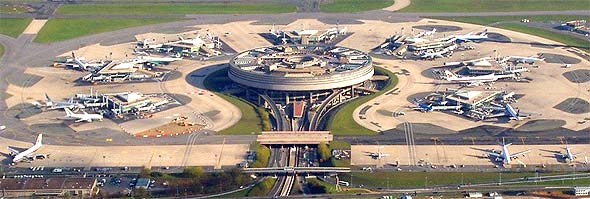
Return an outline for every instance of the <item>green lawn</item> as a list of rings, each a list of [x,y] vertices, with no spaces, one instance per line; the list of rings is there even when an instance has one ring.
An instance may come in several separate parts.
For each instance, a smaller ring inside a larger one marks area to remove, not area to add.
[[[352,172],[354,173],[346,174],[342,175],[340,179],[346,181],[350,182],[352,174],[352,181],[355,186],[362,184],[366,186],[387,188],[388,184],[390,188],[414,188],[427,186],[446,185],[458,185],[462,183],[464,184],[487,183],[495,183],[499,181],[500,173],[490,172],[375,172],[371,173],[367,172]],[[533,177],[536,175],[531,172],[512,172],[508,173],[502,173],[502,182],[504,182],[525,177]],[[544,184],[551,185],[557,185],[562,184],[562,180],[552,182],[544,182]],[[585,179],[575,181],[575,183],[588,184],[590,180]],[[556,175],[564,173],[542,173],[541,176]],[[574,181],[564,181],[563,184],[567,184],[571,185]],[[527,184],[535,184],[534,182]]]
[[[552,10],[556,11],[561,10],[590,10],[590,1],[586,0],[411,0],[411,5],[399,11],[402,12],[501,12],[524,11],[537,11]]]
[[[496,27],[524,33],[541,37],[562,43],[566,45],[576,47],[587,52],[590,52],[590,41],[576,37],[564,34],[554,32],[546,29],[534,27],[530,27],[522,24],[514,23],[509,23],[505,24],[501,24]]]
[[[325,193],[328,194],[347,194],[364,193],[368,193],[369,191],[365,189],[354,188],[342,187],[341,186],[342,190],[338,190],[335,185],[318,179],[316,178],[307,178],[306,181],[310,183],[316,183],[324,187],[325,187]]]
[[[543,22],[544,21],[566,21],[580,19],[590,20],[588,16],[583,17],[579,16],[567,16],[510,16],[474,17],[434,17],[434,18],[475,24],[487,26],[492,26],[542,37],[548,39],[562,43],[566,45],[577,47],[587,52],[590,52],[590,41],[586,40],[570,35],[553,31],[546,29],[528,26],[524,23],[517,22],[520,20],[525,18],[533,21]]]
[[[22,13],[27,11],[27,9],[26,8],[22,6],[4,5],[0,5],[0,13]]]
[[[31,18],[0,18],[0,34],[3,34],[12,37],[16,38],[17,37],[21,34],[32,20]]]
[[[332,133],[334,135],[374,135],[378,133],[362,126],[355,122],[353,118],[353,111],[358,107],[372,99],[394,88],[397,83],[398,79],[394,74],[387,70],[379,67],[375,67],[375,74],[385,74],[390,77],[390,78],[384,88],[380,91],[371,95],[365,96],[360,97],[340,106],[333,115],[329,118],[328,123],[328,128]]]
[[[89,4],[63,5],[59,7],[56,13],[61,14],[135,14],[139,15],[166,14],[252,14],[275,13],[288,13],[296,11],[296,6],[291,4],[285,3],[281,4],[277,3],[188,3],[184,4]]]
[[[263,125],[264,121],[262,120],[261,115],[257,111],[257,107],[253,104],[235,96],[225,93],[221,93],[220,91],[222,87],[228,84],[231,84],[231,80],[227,76],[228,68],[223,69],[219,70],[212,73],[204,79],[204,84],[207,89],[212,91],[218,94],[222,98],[228,101],[240,109],[242,116],[238,122],[234,125],[226,129],[220,131],[219,134],[230,135],[245,135],[260,133],[263,129]]]
[[[390,6],[394,3],[394,0],[332,0],[327,2],[320,5],[320,10],[323,12],[357,12],[373,10],[381,9]]]
[[[53,18],[46,23],[40,31],[34,41],[40,43],[47,43],[61,41],[75,38],[94,34],[113,31],[126,28],[146,25],[153,24],[170,22],[179,20],[180,19],[164,18],[140,19],[116,18]]]
[[[351,148],[351,144],[349,142],[343,141],[333,141],[329,143],[330,150],[331,149],[335,149],[350,150]]]
[[[581,19],[590,20],[590,16],[585,16],[563,15],[534,15],[532,16],[481,16],[459,17],[428,17],[431,18],[455,21],[474,24],[483,25],[492,25],[498,22],[519,22],[523,19],[528,19],[532,22],[541,22],[558,21],[562,21],[562,22]]]
[[[2,58],[4,54],[4,46],[0,44],[0,58]]]

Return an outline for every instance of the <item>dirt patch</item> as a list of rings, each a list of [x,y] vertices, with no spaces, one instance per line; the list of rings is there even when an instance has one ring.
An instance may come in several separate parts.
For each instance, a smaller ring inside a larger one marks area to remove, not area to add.
[[[24,73],[20,75],[12,75],[6,78],[6,79],[8,82],[9,83],[20,87],[24,87],[26,88],[34,86],[37,83],[44,78],[41,76],[25,73]]]
[[[545,58],[545,62],[549,63],[566,64],[577,64],[581,62],[581,60],[577,58],[569,56],[557,54],[547,53],[542,53],[542,57]]]
[[[134,134],[135,136],[140,137],[154,137],[171,136],[175,136],[193,133],[198,131],[202,129],[204,126],[196,124],[189,123],[185,123],[181,121],[177,121],[179,122],[172,122],[144,131]]]
[[[580,114],[589,113],[590,111],[590,103],[587,101],[583,99],[579,98],[569,98],[555,106],[553,108],[569,113],[574,114]]]
[[[502,34],[493,32],[489,32],[488,35],[488,39],[487,37],[486,41],[500,42],[503,43],[507,43],[511,42],[511,39],[509,37]]]
[[[523,125],[515,129],[518,131],[532,132],[541,131],[546,131],[560,128],[566,124],[566,121],[562,120],[550,119],[545,119],[541,120],[532,120],[527,122]]]
[[[42,112],[43,111],[32,104],[28,103],[22,103],[14,106],[8,109],[8,110],[5,114],[12,117],[19,119],[24,119],[33,116]]]
[[[565,78],[574,83],[585,83],[590,81],[590,70],[586,69],[579,69],[577,70],[569,71],[562,74]]]

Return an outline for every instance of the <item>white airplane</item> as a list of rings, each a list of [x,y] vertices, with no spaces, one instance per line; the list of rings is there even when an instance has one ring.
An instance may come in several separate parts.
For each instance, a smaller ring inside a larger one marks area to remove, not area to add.
[[[412,109],[424,112],[438,111],[449,110],[457,110],[461,109],[462,106],[454,106],[438,105],[434,105],[434,106],[431,104],[421,103],[416,100],[414,100],[414,104],[417,106]]]
[[[572,154],[571,150],[567,144],[567,140],[566,142],[565,153],[561,153],[559,152],[555,154],[564,160],[569,162],[573,162],[577,157],[578,155],[583,154],[583,152],[573,153]]]
[[[419,55],[420,58],[423,59],[429,59],[442,58],[446,56],[450,56],[453,52],[454,49],[456,49],[456,45],[453,45],[436,52],[430,52],[422,51]]]
[[[526,57],[522,56],[508,56],[501,60],[502,63],[508,61],[518,63],[524,63],[533,64],[538,61],[544,61],[545,59],[546,58],[541,58],[533,56]]]
[[[382,152],[378,152],[376,153],[370,153],[370,156],[375,159],[382,159],[380,158],[385,157],[389,156],[389,154],[381,153]]]
[[[528,153],[532,151],[530,150],[522,151],[517,153],[511,154],[510,154],[508,150],[508,146],[512,145],[512,143],[505,144],[504,139],[503,137],[502,149],[501,153],[497,153],[494,151],[490,152],[486,152],[488,156],[493,157],[495,157],[494,161],[498,162],[502,162],[503,166],[510,165],[512,160],[514,160],[526,167],[526,164],[516,158],[518,158],[518,156],[523,156]]]
[[[470,60],[455,62],[447,62],[443,63],[443,66],[448,67],[452,67],[467,66],[476,64],[479,62],[487,61],[491,59],[491,57],[484,57],[482,58],[481,58]]]
[[[83,122],[81,121],[91,122],[95,120],[97,120],[102,121],[103,117],[102,115],[98,114],[89,114],[83,111],[82,110],[83,114],[79,114],[73,113],[70,109],[66,108],[65,107],[66,117],[66,118],[71,119],[78,119],[74,122]]]
[[[8,147],[9,152],[10,151],[9,155],[13,157],[12,162],[12,164],[15,164],[21,161],[26,160],[32,160],[36,158],[39,159],[43,159],[48,157],[50,155],[44,154],[40,154],[36,155],[32,154],[42,146],[42,134],[39,134],[34,145],[31,147],[22,152],[17,150],[10,147]]]
[[[521,120],[530,118],[531,115],[533,115],[533,113],[521,113],[521,111],[520,110],[516,110],[509,104],[507,103],[503,105],[504,106],[500,109],[503,109],[503,112],[501,113],[489,116],[488,117],[488,118],[501,117],[505,116],[509,117],[510,120]]]
[[[414,36],[415,38],[419,38],[421,37],[433,35],[436,31],[436,28],[434,28],[430,31],[425,31],[421,32]]]
[[[457,75],[447,70],[444,70],[444,74],[445,74],[442,78],[453,83],[469,84],[478,85],[484,83],[489,83],[497,81],[498,79],[511,78],[516,78],[515,74],[498,75],[492,74],[476,76],[463,76]]]
[[[454,36],[458,42],[465,42],[480,41],[488,38],[487,34],[487,29],[484,30],[484,31],[478,34],[475,34],[472,32],[469,33],[464,35],[456,35]]]
[[[72,55],[74,63],[78,66],[77,67],[83,70],[87,71],[92,70],[103,67],[105,65],[103,62],[95,63],[87,63],[80,58],[76,57],[74,52],[72,50]]]
[[[443,50],[435,52],[428,52],[424,51],[418,55],[422,59],[427,59],[431,60],[437,58],[444,58],[446,54],[453,51],[446,50],[444,48]]]
[[[62,109],[66,108],[71,109],[82,109],[86,107],[82,104],[75,102],[74,101],[71,97],[69,101],[61,101],[55,102],[51,100],[47,93],[45,93],[45,107],[46,107],[50,110],[58,109]]]
[[[377,147],[378,151],[376,153],[374,152],[365,152],[369,154],[368,155],[374,159],[381,159],[382,157],[386,157],[390,155],[388,154],[383,153],[379,150],[383,147]]]

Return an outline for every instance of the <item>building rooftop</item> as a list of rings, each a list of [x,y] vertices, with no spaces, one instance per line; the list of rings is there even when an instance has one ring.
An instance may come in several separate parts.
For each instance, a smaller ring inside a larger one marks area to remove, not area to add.
[[[288,77],[314,77],[350,71],[366,66],[370,65],[371,59],[367,54],[357,50],[343,47],[326,46],[316,45],[293,45],[289,46],[279,46],[260,48],[240,53],[236,56],[230,62],[233,66],[245,71],[275,76]]]

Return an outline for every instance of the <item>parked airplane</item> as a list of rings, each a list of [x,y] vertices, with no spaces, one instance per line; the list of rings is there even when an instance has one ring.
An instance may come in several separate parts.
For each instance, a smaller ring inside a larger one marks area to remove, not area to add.
[[[437,105],[427,104],[418,102],[415,98],[414,100],[414,104],[418,107],[413,108],[413,110],[416,110],[424,112],[436,111],[449,110],[458,110],[462,107],[460,106],[453,106]]]
[[[484,83],[491,83],[497,81],[498,79],[511,78],[516,78],[515,74],[497,75],[492,73],[492,74],[476,76],[463,76],[457,75],[447,70],[444,70],[444,75],[442,78],[453,83],[470,84],[476,85]]]
[[[469,33],[464,35],[456,35],[454,36],[459,43],[464,42],[471,42],[473,41],[478,42],[488,38],[487,34],[487,29],[483,30],[485,31],[478,33],[480,34],[475,34],[472,32]]]
[[[503,111],[502,113],[496,114],[489,116],[489,118],[500,117],[506,116],[510,118],[512,120],[520,120],[527,119],[533,114],[531,113],[521,113],[520,110],[516,110],[509,104],[507,103],[502,106]]]
[[[546,59],[533,56],[526,57],[522,56],[508,56],[501,60],[500,62],[504,62],[508,61],[518,63],[524,63],[533,64],[538,61],[543,61]]]
[[[82,110],[83,114],[79,114],[73,113],[70,109],[66,108],[65,107],[66,117],[66,118],[71,119],[78,119],[74,122],[83,122],[81,121],[91,122],[95,120],[99,120],[102,121],[103,117],[102,115],[98,114],[89,114],[83,111]]]
[[[443,66],[448,67],[453,67],[468,66],[476,64],[479,62],[487,61],[491,59],[491,57],[484,57],[482,58],[481,58],[470,60],[455,62],[447,62],[443,63]]]
[[[55,102],[51,100],[47,93],[45,93],[45,107],[50,110],[58,109],[62,109],[66,108],[71,109],[82,109],[86,107],[82,104],[75,102],[74,101],[71,97],[69,101],[61,101]]]
[[[454,49],[456,49],[456,45],[452,45],[452,46],[447,47],[439,51],[433,52],[422,51],[419,55],[420,58],[423,59],[429,59],[431,60],[437,58],[442,58],[446,56],[450,56],[453,52]]]
[[[505,144],[504,139],[503,137],[502,148],[502,149],[501,153],[497,153],[493,151],[491,152],[486,152],[488,156],[493,157],[495,157],[494,161],[498,162],[502,162],[503,166],[510,165],[512,160],[514,160],[526,167],[526,164],[516,158],[518,158],[518,156],[523,156],[528,153],[532,151],[530,150],[522,151],[517,153],[511,154],[510,154],[508,150],[508,146],[512,145],[512,143]]]
[[[430,31],[425,31],[421,32],[414,36],[415,38],[419,38],[421,37],[433,35],[436,31],[436,28],[434,28]]]
[[[583,153],[584,152],[572,153],[572,152],[568,145],[567,144],[567,140],[566,142],[565,153],[557,152],[556,153],[557,156],[568,162],[573,162],[577,157],[577,155],[579,155]]]
[[[8,147],[9,152],[10,151],[9,155],[13,157],[12,162],[12,164],[15,164],[21,161],[29,160],[40,159],[48,158],[50,156],[47,154],[33,154],[35,151],[39,149],[42,145],[42,134],[39,134],[33,146],[29,148],[22,152],[17,150],[10,147]]]
[[[370,156],[374,159],[381,159],[382,157],[386,157],[390,155],[388,154],[383,153],[379,152],[375,152],[377,153],[370,152],[369,155]]]
[[[73,60],[76,65],[73,65],[73,68],[78,68],[82,70],[87,71],[94,70],[102,67],[106,64],[104,62],[94,63],[87,63],[80,58],[75,56],[75,54],[72,50],[72,56]]]

